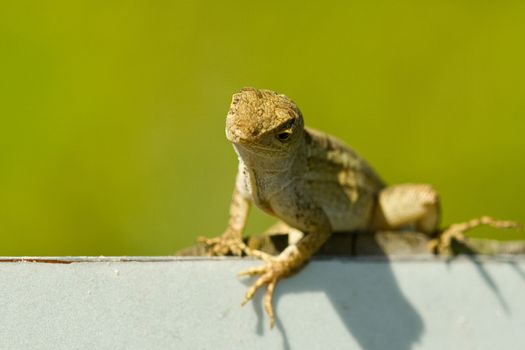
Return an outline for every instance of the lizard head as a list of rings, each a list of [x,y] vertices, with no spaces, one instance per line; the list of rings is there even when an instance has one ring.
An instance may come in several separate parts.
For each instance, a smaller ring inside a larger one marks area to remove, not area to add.
[[[252,88],[244,88],[238,93],[234,94],[226,122],[226,136],[234,145],[249,149],[259,153],[271,154],[288,152],[299,144],[302,139],[304,125],[301,113],[294,102],[287,97],[272,91]]]

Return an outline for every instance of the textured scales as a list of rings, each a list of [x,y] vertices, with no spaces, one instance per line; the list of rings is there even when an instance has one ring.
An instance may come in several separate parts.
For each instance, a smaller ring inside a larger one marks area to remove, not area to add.
[[[226,137],[231,141],[238,156],[239,164],[235,187],[230,208],[230,217],[227,229],[220,237],[210,239],[199,238],[210,247],[210,254],[221,255],[232,253],[236,255],[246,254],[264,260],[264,265],[246,270],[240,274],[260,276],[248,290],[243,304],[250,300],[259,287],[267,286],[264,302],[265,309],[270,318],[270,326],[274,325],[275,320],[272,304],[273,292],[278,281],[297,272],[335,231],[368,231],[410,228],[431,234],[437,232],[439,221],[439,201],[437,193],[429,184],[404,184],[386,187],[374,170],[352,149],[336,138],[321,132],[305,127],[302,115],[296,104],[287,97],[272,91],[245,87],[233,97],[226,121]],[[242,235],[252,203],[267,213],[280,219],[291,232],[303,232],[298,241],[288,246],[282,253],[275,257],[249,248],[242,241]],[[447,251],[452,238],[463,239],[463,233],[467,230],[483,224],[499,227],[515,227],[516,223],[496,220],[485,217],[480,220],[476,219],[464,224],[453,225],[450,230],[444,231],[433,243],[432,249],[441,252]]]

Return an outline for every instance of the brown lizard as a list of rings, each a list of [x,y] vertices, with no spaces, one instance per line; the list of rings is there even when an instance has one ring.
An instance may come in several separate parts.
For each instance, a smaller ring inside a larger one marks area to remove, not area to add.
[[[231,141],[238,156],[239,164],[231,206],[228,227],[221,236],[214,238],[199,238],[200,242],[206,243],[212,255],[245,254],[262,259],[265,264],[242,271],[240,275],[259,275],[258,279],[247,291],[243,305],[251,299],[258,288],[267,285],[264,301],[264,306],[273,327],[275,320],[272,304],[273,292],[278,281],[297,272],[335,231],[367,231],[413,229],[436,236],[431,248],[438,253],[446,253],[452,238],[464,240],[464,232],[474,227],[485,224],[499,228],[517,227],[516,222],[495,220],[489,217],[482,217],[463,224],[452,225],[448,230],[439,231],[440,209],[438,193],[428,184],[403,184],[387,187],[366,161],[348,146],[333,136],[305,127],[302,115],[295,103],[284,95],[268,90],[245,88],[234,95],[226,121],[226,137]],[[282,221],[289,231],[300,231],[303,235],[276,257],[260,251],[251,249],[243,243],[242,236],[251,203]]]

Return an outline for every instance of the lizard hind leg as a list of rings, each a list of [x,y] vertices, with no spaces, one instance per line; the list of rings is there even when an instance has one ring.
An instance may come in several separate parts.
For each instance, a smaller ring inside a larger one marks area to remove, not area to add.
[[[429,243],[429,250],[440,255],[450,255],[452,240],[465,241],[465,233],[477,227],[485,225],[499,229],[512,228],[520,228],[519,224],[512,221],[499,220],[486,216],[473,219],[466,222],[454,224],[444,230],[439,229],[440,209],[439,198],[436,191],[429,185],[421,184],[403,184],[385,188],[379,193],[378,202],[371,226],[371,230],[392,230],[404,228],[410,228],[430,234],[434,237]]]
[[[440,208],[439,197],[437,193],[430,185],[424,184],[402,184],[388,187],[379,192],[378,201],[371,225],[371,230],[396,230],[404,228],[410,228],[429,234],[433,233],[438,229],[440,217]]]
[[[453,239],[462,242],[466,240],[465,233],[477,227],[485,225],[498,229],[519,228],[522,226],[518,223],[513,221],[498,220],[488,216],[484,216],[475,218],[465,222],[453,224],[440,232],[438,236],[430,241],[429,245],[429,249],[435,253],[442,255],[451,255],[451,244]]]

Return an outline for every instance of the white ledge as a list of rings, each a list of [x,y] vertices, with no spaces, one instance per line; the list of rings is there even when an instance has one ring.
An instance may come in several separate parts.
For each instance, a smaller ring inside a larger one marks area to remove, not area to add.
[[[248,281],[237,278],[235,273],[259,262],[247,259],[223,258],[138,257],[0,257],[0,349],[320,349],[472,349],[525,349],[525,256],[459,258],[451,261],[423,256],[419,257],[316,259],[296,276],[283,281],[278,285],[274,302],[278,320],[276,329],[269,331],[266,316],[262,310],[260,292],[251,304],[241,309],[240,304]]]

